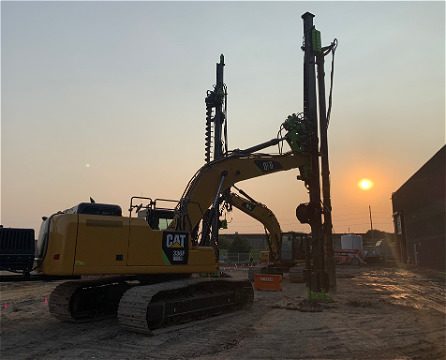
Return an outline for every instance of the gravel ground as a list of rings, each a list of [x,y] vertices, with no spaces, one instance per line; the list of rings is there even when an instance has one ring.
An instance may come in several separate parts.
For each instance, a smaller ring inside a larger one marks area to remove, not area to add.
[[[156,330],[152,336],[130,333],[120,329],[116,319],[79,324],[62,323],[48,315],[47,302],[49,293],[59,282],[10,282],[1,284],[0,300],[1,314],[1,359],[8,359],[427,359],[446,359],[445,334],[445,274],[440,274],[386,267],[346,267],[338,268],[338,289],[336,294],[332,294],[333,302],[324,304],[322,312],[303,312],[296,310],[297,305],[307,296],[304,284],[290,283],[286,276],[283,282],[283,292],[256,291],[254,304],[250,309],[178,326]],[[239,270],[230,273],[235,277],[246,277],[247,273]]]

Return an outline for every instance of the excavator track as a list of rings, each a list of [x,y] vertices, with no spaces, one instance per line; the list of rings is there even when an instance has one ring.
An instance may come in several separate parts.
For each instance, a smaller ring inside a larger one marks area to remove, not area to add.
[[[56,287],[50,295],[48,304],[49,306],[49,311],[53,316],[62,321],[73,322],[84,322],[112,317],[116,316],[119,301],[123,293],[132,286],[123,279],[103,278],[105,279],[93,280],[70,281],[61,284]]]
[[[129,331],[150,334],[153,329],[200,319],[243,308],[252,304],[254,295],[250,281],[238,281],[226,279],[187,279],[152,285],[135,287],[125,292],[119,304],[118,317],[121,326]]]

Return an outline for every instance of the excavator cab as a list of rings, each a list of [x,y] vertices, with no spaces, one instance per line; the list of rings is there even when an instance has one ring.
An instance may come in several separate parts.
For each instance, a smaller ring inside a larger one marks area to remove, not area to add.
[[[174,217],[174,209],[160,209],[154,208],[156,209],[149,209],[147,212],[146,219],[150,227],[154,230],[166,230],[172,221]]]
[[[136,210],[137,216],[138,218],[142,218],[146,220],[152,230],[166,230],[174,218],[175,214],[175,209],[167,206],[161,206],[157,205],[161,202],[164,203],[173,203],[177,204],[179,202],[175,200],[162,199],[158,199],[152,200],[151,198],[141,197],[132,197],[131,199],[129,211],[130,211],[130,217],[133,210]],[[146,203],[141,203],[138,205],[134,204],[135,199],[143,200]]]

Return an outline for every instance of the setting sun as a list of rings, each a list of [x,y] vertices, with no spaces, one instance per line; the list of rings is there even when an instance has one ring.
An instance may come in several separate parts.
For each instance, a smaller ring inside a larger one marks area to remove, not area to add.
[[[374,185],[373,181],[369,180],[371,179],[363,178],[358,183],[358,187],[362,190],[366,191],[371,189]]]

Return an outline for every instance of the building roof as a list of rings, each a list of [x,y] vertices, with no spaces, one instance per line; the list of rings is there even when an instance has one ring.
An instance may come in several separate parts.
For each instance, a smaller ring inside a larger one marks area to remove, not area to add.
[[[416,182],[420,179],[433,176],[442,178],[444,183],[445,176],[446,158],[446,144],[442,148],[417,171],[397,190],[392,194],[392,198],[399,193],[404,192]]]

